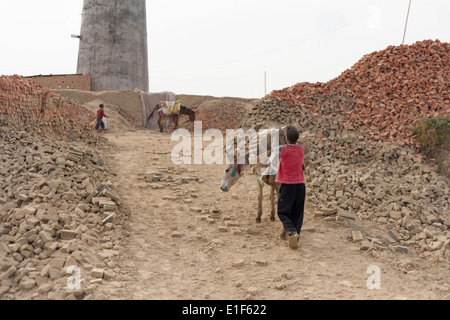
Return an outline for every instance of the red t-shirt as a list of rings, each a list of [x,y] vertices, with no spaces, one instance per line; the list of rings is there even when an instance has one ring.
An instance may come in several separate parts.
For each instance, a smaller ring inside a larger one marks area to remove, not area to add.
[[[303,146],[299,144],[295,145],[288,145],[279,147],[281,151],[280,156],[280,162],[276,182],[284,184],[300,184],[305,183],[303,170],[302,168],[304,157],[305,150]]]
[[[105,113],[103,109],[99,109],[97,112],[97,119],[103,119],[104,116],[105,118]]]

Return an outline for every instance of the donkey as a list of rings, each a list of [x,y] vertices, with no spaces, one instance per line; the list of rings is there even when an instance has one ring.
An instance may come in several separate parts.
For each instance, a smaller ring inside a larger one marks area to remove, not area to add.
[[[180,114],[181,115],[186,115],[190,118],[188,119],[192,122],[195,122],[195,111],[186,107],[181,105],[179,111],[165,114],[164,110],[167,109],[166,103],[161,103],[157,105],[156,105],[154,109],[147,119],[148,122],[154,115],[156,111],[158,114],[158,124],[161,134],[164,131],[163,120],[172,118],[171,119],[175,126],[174,130],[178,129],[178,124]]]
[[[227,192],[232,188],[243,175],[244,171],[250,171],[256,175],[259,188],[258,199],[258,210],[256,218],[256,223],[261,223],[263,195],[264,186],[266,185],[270,186],[270,193],[271,209],[270,220],[275,222],[275,207],[276,203],[275,198],[275,194],[279,195],[281,185],[276,182],[276,175],[266,175],[264,171],[264,167],[258,160],[258,164],[249,164],[249,153],[247,153],[245,157],[245,164],[238,164],[236,156],[233,164],[229,164],[224,173],[220,187],[222,191]],[[279,131],[279,140],[280,144],[285,144],[287,143],[285,130],[282,127]],[[272,129],[270,133],[274,132]]]

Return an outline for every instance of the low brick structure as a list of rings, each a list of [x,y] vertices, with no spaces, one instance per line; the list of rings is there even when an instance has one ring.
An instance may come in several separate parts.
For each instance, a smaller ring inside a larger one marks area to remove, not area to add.
[[[76,138],[89,138],[92,134],[90,124],[95,118],[96,114],[85,107],[66,103],[62,96],[37,84],[29,79],[25,79],[17,75],[12,76],[0,76],[0,118],[8,118],[10,122],[21,127],[25,124],[33,123],[43,125],[45,131],[52,135],[57,135],[61,138],[67,137]]]
[[[71,74],[67,75],[39,75],[26,77],[24,78],[30,79],[35,82],[48,89],[73,89],[85,91],[91,91],[91,79],[89,74]]]
[[[16,75],[14,76],[0,76],[0,115],[5,115],[21,123],[29,119],[47,121],[55,117],[60,116],[64,106],[64,100],[58,95],[49,90],[36,85],[31,81]]]

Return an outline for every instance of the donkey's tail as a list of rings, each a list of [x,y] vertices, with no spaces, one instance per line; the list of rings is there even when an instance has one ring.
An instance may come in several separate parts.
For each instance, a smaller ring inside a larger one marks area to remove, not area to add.
[[[158,107],[159,106],[156,106],[153,111],[149,116],[147,119],[148,122],[153,116],[155,112]]]

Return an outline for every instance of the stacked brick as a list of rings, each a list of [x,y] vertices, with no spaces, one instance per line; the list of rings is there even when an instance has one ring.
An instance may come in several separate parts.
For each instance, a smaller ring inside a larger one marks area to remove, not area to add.
[[[326,83],[299,83],[289,88],[272,92],[270,96],[280,98],[291,106],[301,106],[316,114],[338,120],[341,128],[348,130],[356,130],[363,133],[365,137],[380,141],[396,142],[402,145],[414,145],[414,140],[409,129],[421,119],[441,115],[447,115],[450,111],[450,44],[437,41],[426,40],[409,46],[391,46],[384,50],[366,55],[350,69],[345,71],[338,77]],[[339,104],[334,97],[345,97],[352,100],[353,104]]]
[[[59,116],[64,105],[62,98],[48,90],[41,87],[31,81],[15,75],[16,76],[0,76],[0,114],[7,116],[22,123],[30,119],[48,121],[53,118]]]
[[[0,76],[0,116],[11,120],[17,126],[22,127],[26,124],[34,124],[32,130],[39,134],[52,135],[70,140],[76,140],[80,139],[93,141],[96,140],[89,127],[90,122],[95,118],[95,114],[87,109],[81,106],[67,104],[61,96],[49,90],[30,80],[16,75],[12,76]]]

